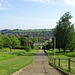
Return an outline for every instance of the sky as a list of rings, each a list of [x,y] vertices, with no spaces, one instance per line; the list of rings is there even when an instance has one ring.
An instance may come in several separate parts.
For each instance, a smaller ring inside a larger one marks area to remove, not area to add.
[[[75,0],[0,0],[0,30],[5,29],[51,29],[56,27],[56,22],[58,22],[58,21],[62,15],[68,11],[70,11],[72,16],[74,17],[71,19],[72,24],[73,23],[75,23]]]

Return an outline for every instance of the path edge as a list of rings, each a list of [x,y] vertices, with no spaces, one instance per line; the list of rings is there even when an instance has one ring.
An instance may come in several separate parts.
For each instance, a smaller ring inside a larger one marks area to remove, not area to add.
[[[66,72],[61,69],[56,67],[50,63],[50,60],[49,62],[49,66],[50,65],[60,72],[61,72],[65,75],[70,75],[70,74]],[[44,50],[44,53],[48,56],[47,52]],[[49,59],[49,57],[47,58]]]
[[[61,69],[56,67],[49,62],[49,66],[50,65],[60,72],[64,74],[65,75],[71,75]]]

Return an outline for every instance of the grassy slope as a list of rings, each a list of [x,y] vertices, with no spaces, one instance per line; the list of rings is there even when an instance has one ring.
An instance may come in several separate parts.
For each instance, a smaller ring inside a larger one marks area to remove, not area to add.
[[[75,61],[75,57],[70,56],[72,57],[68,56],[66,56],[70,54],[71,56],[72,54],[73,53],[75,54],[75,52],[73,52],[69,52],[69,49],[65,55],[63,54],[62,49],[60,54],[57,49],[56,51],[56,55],[55,53],[56,59],[60,58],[61,59],[65,59],[72,58],[70,59]],[[60,64],[61,62],[60,69],[61,67],[64,71],[68,72],[68,60],[61,60]],[[75,63],[72,63],[71,61],[71,73],[70,71],[71,75],[75,75]],[[51,50],[47,50],[47,52],[50,56],[51,55],[52,58],[54,58],[54,52]],[[58,64],[58,60],[56,60],[56,66],[59,67]],[[51,63],[52,63],[52,62],[51,61]]]
[[[35,54],[34,53],[37,53],[37,50],[33,50],[29,52],[26,52],[24,50],[16,50],[17,51],[13,50],[12,52],[6,51],[6,52],[0,52],[0,58],[1,60],[0,60],[0,75],[8,75],[30,64],[32,64],[33,60],[35,56]],[[2,53],[3,53],[3,54]],[[2,56],[3,55],[3,56]]]

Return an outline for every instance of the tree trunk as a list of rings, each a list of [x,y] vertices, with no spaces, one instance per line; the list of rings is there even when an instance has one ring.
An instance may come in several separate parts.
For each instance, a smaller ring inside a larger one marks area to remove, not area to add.
[[[60,47],[59,49],[59,54],[60,52]]]
[[[11,49],[10,47],[10,51],[13,51]]]
[[[74,49],[72,49],[74,48],[70,49],[70,52],[73,52]]]
[[[66,51],[64,48],[64,53],[65,55]]]

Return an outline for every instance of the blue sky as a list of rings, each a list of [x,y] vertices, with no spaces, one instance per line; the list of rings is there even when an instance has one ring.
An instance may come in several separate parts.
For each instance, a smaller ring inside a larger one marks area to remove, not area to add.
[[[56,24],[62,15],[68,11],[70,11],[72,16],[73,16],[72,20],[70,21],[73,23],[75,23],[75,0],[0,0],[0,30],[5,29],[50,29],[55,28]]]

